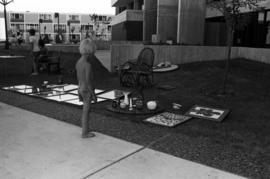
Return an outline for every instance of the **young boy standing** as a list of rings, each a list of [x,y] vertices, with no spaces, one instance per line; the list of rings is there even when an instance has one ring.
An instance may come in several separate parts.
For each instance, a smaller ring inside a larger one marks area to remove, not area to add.
[[[29,32],[29,40],[31,47],[31,51],[33,59],[33,71],[32,75],[38,75],[38,58],[40,50],[39,47],[38,43],[38,39],[35,34],[36,34],[36,31],[34,29],[30,29]]]
[[[91,101],[97,102],[96,101],[95,88],[93,83],[94,80],[92,67],[91,62],[93,58],[94,60],[94,55],[96,50],[96,46],[92,40],[88,38],[82,41],[80,45],[79,49],[81,56],[76,65],[77,78],[79,87],[78,90],[79,96],[81,101],[83,101],[83,105],[82,122],[82,138],[87,138],[96,136],[95,135],[95,134],[89,131],[89,126]]]

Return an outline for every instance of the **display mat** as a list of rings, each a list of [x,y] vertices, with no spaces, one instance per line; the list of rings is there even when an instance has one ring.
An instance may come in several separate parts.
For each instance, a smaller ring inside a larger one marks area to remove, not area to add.
[[[99,94],[104,92],[106,90],[96,89],[95,90],[95,94]],[[67,93],[74,94],[78,95],[78,90],[71,90],[73,91],[70,91]]]
[[[156,114],[164,111],[164,108],[161,106],[159,104],[155,110],[150,110],[146,107],[145,107],[142,109],[136,109],[136,107],[131,110],[130,110],[128,105],[126,108],[122,108],[118,106],[119,107],[113,107],[112,105],[108,105],[110,106],[107,106],[107,110],[111,112],[123,114],[138,115],[145,115]]]
[[[48,87],[46,88],[42,87],[44,88],[35,87],[28,85],[20,85],[5,87],[1,88],[4,90],[11,91],[23,94],[48,100],[52,101],[68,103],[68,104],[72,104],[77,106],[81,106],[84,104],[79,100],[78,91],[78,86],[73,84],[65,84],[59,85],[55,84],[51,84],[46,86]],[[101,94],[106,91],[105,90],[99,89],[95,89],[95,93],[97,94]],[[97,98],[97,103],[102,102],[107,100],[108,99],[102,98]],[[119,90],[115,90],[113,91],[118,91]],[[118,94],[117,92],[115,93]]]
[[[78,99],[78,95],[68,94],[59,94],[61,95],[49,96],[45,98],[47,99],[56,101],[61,102],[74,99]]]
[[[159,114],[148,118],[143,121],[151,123],[168,127],[173,127],[186,121],[192,118],[192,117],[179,114],[175,114],[170,112],[164,112]]]
[[[129,94],[130,94],[130,92],[119,90],[115,89],[115,90],[110,91],[97,95],[97,97],[107,99],[113,100],[124,96],[124,93]]]
[[[34,96],[38,97],[47,98],[53,96],[66,94],[64,92],[58,91],[43,91],[41,92],[37,92],[29,94],[30,96]]]
[[[35,88],[33,86],[25,85],[16,85],[18,86],[3,87],[4,90],[16,91],[15,92],[27,94],[35,92]]]
[[[70,100],[64,101],[65,103],[74,104],[72,105],[82,106],[83,104],[83,102],[78,99],[74,99]],[[97,98],[97,103],[102,102],[107,100],[108,99]],[[90,102],[93,104],[94,102],[95,101]]]
[[[65,91],[65,92],[73,90],[78,89],[78,85],[70,84],[66,85],[65,85],[61,87],[52,88],[52,90],[57,91]]]
[[[198,105],[194,105],[190,110],[186,112],[186,115],[199,118],[211,120],[220,122],[228,115],[229,111],[228,109],[222,109],[207,107]]]
[[[9,90],[16,89],[26,89],[33,88],[33,86],[25,85],[15,85],[17,86],[4,87],[3,89]]]

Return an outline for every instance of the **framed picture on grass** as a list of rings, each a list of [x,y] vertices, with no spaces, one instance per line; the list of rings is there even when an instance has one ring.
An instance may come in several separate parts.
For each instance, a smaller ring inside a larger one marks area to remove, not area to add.
[[[207,107],[206,106],[194,105],[191,109],[186,112],[186,115],[193,117],[201,118],[204,119],[211,120],[215,121],[220,122],[228,115],[229,111],[228,109],[223,109]]]

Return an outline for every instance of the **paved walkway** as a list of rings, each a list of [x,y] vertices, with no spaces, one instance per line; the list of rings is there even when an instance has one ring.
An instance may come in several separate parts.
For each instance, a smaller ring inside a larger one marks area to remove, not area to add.
[[[128,178],[141,179],[157,179],[161,178],[172,179],[190,178],[199,179],[217,179],[237,179],[241,177],[199,164],[149,149],[145,147],[114,138],[100,133],[96,133],[96,137],[89,139],[81,139],[80,136],[81,129],[79,127],[66,123],[34,113],[1,103],[0,105],[0,178],[7,179],[84,179],[101,178],[124,179]]]

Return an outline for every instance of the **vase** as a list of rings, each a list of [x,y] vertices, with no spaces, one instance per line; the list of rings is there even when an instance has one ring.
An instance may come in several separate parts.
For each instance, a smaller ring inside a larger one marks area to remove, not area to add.
[[[130,94],[126,92],[122,93],[124,94],[124,103],[127,105],[129,105],[129,101],[128,94]]]

